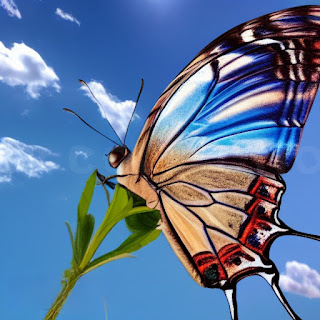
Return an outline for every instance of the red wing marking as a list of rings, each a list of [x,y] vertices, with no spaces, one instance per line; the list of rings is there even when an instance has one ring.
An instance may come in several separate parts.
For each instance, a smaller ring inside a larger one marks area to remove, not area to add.
[[[198,269],[204,280],[205,284],[205,286],[210,287],[211,287],[221,280],[226,280],[227,278],[227,274],[226,274],[217,257],[210,252],[200,252],[193,256],[193,259]]]
[[[255,261],[255,259],[241,249],[241,245],[234,243],[236,244],[231,244],[227,245],[224,247],[219,251],[219,255],[220,259],[224,266],[228,267],[233,264],[237,266],[238,266],[242,263],[241,258],[251,262]]]
[[[278,208],[278,206],[277,205],[258,198],[255,198],[253,202],[252,201],[246,211],[249,215],[254,216],[266,217],[266,218],[270,219],[274,216],[275,212]]]
[[[280,197],[284,190],[284,188],[283,184],[275,180],[271,180],[271,179],[265,177],[259,176],[259,177],[254,183],[249,190],[249,193],[254,196],[260,199],[262,199],[270,202],[276,204],[278,203]]]
[[[250,187],[249,192],[254,197],[252,202],[248,206],[246,212],[250,215],[250,219],[248,223],[245,227],[239,241],[248,248],[263,256],[268,245],[274,238],[274,236],[284,231],[275,222],[275,216],[279,207],[280,199],[285,189],[284,185],[281,182],[260,176],[255,180],[253,185]]]

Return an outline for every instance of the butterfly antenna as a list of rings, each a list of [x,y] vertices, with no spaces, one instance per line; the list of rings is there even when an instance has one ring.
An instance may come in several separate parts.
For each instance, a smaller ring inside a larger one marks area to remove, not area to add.
[[[98,99],[96,97],[89,86],[84,80],[80,79],[78,79],[79,82],[87,88],[92,96],[99,106],[102,111],[104,118],[107,120],[113,131],[116,135],[120,141],[122,145],[124,145],[122,141],[111,124],[108,119],[104,109],[102,105]],[[117,144],[118,146],[118,143]]]
[[[68,112],[76,116],[85,124],[93,130],[107,139],[117,145],[119,145],[119,144],[102,133],[93,127],[89,124],[81,117],[75,112],[72,110],[67,108],[63,108],[63,110]]]
[[[129,122],[127,128],[124,138],[124,144],[126,139],[126,138],[130,124],[133,118],[136,108],[142,92],[144,85],[144,80],[142,77],[141,81],[141,85],[140,88],[136,101],[135,106],[134,108]]]

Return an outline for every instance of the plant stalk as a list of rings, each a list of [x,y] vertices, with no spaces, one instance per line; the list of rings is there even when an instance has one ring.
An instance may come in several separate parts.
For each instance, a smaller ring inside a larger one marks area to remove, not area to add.
[[[80,277],[81,277],[81,274],[76,274],[78,275],[74,275],[64,284],[62,289],[56,298],[54,302],[44,318],[44,320],[55,320],[57,317],[71,291]]]

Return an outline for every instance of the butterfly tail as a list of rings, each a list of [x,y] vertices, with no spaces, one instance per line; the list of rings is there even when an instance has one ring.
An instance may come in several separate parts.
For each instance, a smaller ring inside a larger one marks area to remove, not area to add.
[[[236,286],[233,287],[235,288],[232,288],[224,290],[225,295],[227,299],[229,306],[231,317],[232,320],[238,320],[237,299],[236,301]]]
[[[315,240],[320,241],[320,236],[318,235],[311,234],[302,232],[289,228],[289,230],[287,234],[290,235],[302,237]]]
[[[273,273],[261,272],[257,274],[262,277],[268,282],[277,297],[286,310],[293,320],[302,320],[294,311],[285,297],[279,285],[279,275],[278,271],[275,266],[272,270]],[[238,314],[236,294],[236,285],[232,286],[234,287],[224,290],[225,295],[227,299],[229,306],[231,317],[232,320],[238,320]]]
[[[278,227],[280,227],[281,231],[276,234],[276,237],[281,236],[287,235],[292,236],[297,236],[314,240],[319,241],[320,241],[320,235],[318,235],[302,232],[294,229],[288,226],[280,219],[279,218],[277,214],[276,214],[274,218]]]
[[[267,281],[271,287],[277,297],[286,310],[293,320],[302,320],[294,311],[285,297],[279,285],[279,273],[275,266],[274,268],[274,272],[270,274],[271,273],[262,272],[258,274]]]

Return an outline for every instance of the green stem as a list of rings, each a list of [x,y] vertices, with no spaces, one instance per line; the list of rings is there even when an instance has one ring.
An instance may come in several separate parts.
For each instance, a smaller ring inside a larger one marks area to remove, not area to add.
[[[81,276],[82,275],[78,274],[72,276],[63,287],[62,289],[56,298],[54,302],[44,318],[44,320],[52,320],[56,319],[64,304],[71,291],[75,285],[78,280]]]

